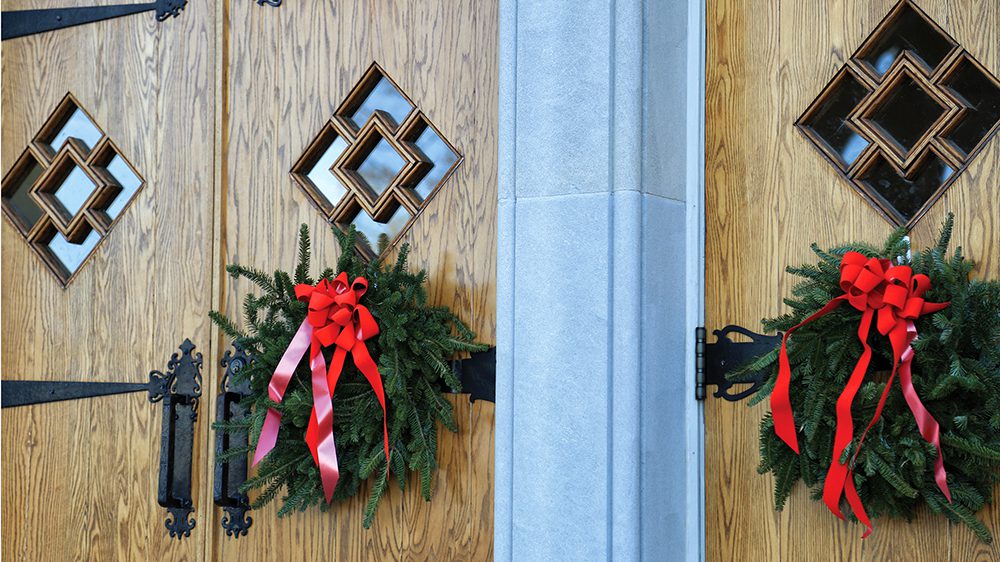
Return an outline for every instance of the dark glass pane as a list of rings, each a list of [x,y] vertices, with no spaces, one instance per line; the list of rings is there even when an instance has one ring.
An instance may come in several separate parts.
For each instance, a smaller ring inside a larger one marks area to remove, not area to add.
[[[910,75],[902,73],[886,95],[870,113],[867,118],[884,131],[888,137],[898,145],[904,153],[909,153],[919,140],[942,115],[946,109],[927,93]]]
[[[28,191],[42,173],[42,168],[32,157],[26,169],[18,179],[16,183],[4,197],[8,206],[9,210],[13,211],[25,226],[26,230],[30,230],[42,216],[42,211],[31,197]]]
[[[904,5],[891,23],[883,30],[866,55],[862,56],[862,60],[869,64],[880,78],[887,72],[903,50],[909,51],[920,59],[931,69],[936,69],[953,47],[952,43],[909,5]]]
[[[967,109],[961,121],[944,137],[967,155],[973,152],[986,135],[1000,119],[1000,90],[995,81],[967,59],[963,59],[949,77],[946,84],[959,98]]]
[[[910,220],[917,212],[952,175],[955,170],[931,152],[913,172],[912,178],[901,177],[892,166],[879,154],[874,162],[862,175],[860,179],[890,205],[899,212],[905,222]]]
[[[844,169],[850,166],[870,143],[850,127],[847,120],[848,116],[868,93],[868,89],[851,74],[845,72],[816,103],[818,104],[808,117],[802,124],[823,141],[831,152],[836,156]]]

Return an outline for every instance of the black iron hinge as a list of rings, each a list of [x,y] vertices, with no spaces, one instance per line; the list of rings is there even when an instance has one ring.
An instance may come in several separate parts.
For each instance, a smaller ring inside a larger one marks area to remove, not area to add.
[[[452,370],[462,385],[462,393],[469,394],[470,402],[481,400],[495,403],[496,385],[496,348],[492,347],[485,351],[473,353],[469,358],[451,361]],[[444,388],[443,392],[450,392],[449,389]]]
[[[757,392],[764,383],[766,376],[765,372],[748,373],[736,379],[729,378],[727,374],[737,371],[756,358],[773,350],[781,343],[781,334],[770,336],[756,333],[740,326],[729,325],[721,330],[713,330],[717,340],[713,343],[706,343],[706,331],[704,327],[696,328],[695,362],[696,380],[695,396],[698,401],[706,398],[707,386],[713,385],[717,386],[712,396],[730,401],[739,401]],[[728,337],[733,332],[749,337],[750,341],[735,342]],[[751,385],[735,394],[729,391],[736,385]]]
[[[7,408],[62,401],[135,392],[147,391],[151,400],[157,396],[163,396],[163,381],[150,375],[149,381],[144,383],[122,382],[55,381],[19,380],[3,380],[0,384],[0,407]]]
[[[88,6],[24,10],[5,11],[0,14],[0,25],[2,40],[12,39],[130,15],[151,11],[155,11],[155,19],[161,23],[170,17],[178,17],[187,4],[187,0],[155,0],[147,3]],[[280,6],[283,0],[255,0],[258,5]]]
[[[197,419],[197,409],[201,391],[201,375],[202,355],[194,352],[195,346],[188,338],[179,347],[180,353],[174,353],[167,364],[167,371],[152,370],[146,383],[118,382],[7,380],[0,382],[0,393],[3,408],[7,408],[61,401],[146,391],[150,403],[162,402],[163,413],[157,502],[168,510],[165,525],[171,537],[180,538],[189,536],[195,525],[195,520],[189,516],[194,510],[191,488],[192,480],[192,453],[194,442],[194,425]]]
[[[156,20],[161,22],[172,16],[177,17],[187,4],[187,0],[156,0],[148,3],[40,9],[9,11],[5,11],[0,14],[0,24],[2,40],[6,40],[115,18],[150,11],[155,11]]]

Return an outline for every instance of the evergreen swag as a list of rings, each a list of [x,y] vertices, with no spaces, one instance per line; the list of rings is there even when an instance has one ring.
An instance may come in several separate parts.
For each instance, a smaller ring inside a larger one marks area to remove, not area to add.
[[[333,398],[334,422],[340,477],[333,499],[342,501],[355,495],[363,482],[374,476],[364,514],[364,527],[370,527],[379,501],[387,489],[390,473],[404,490],[408,471],[418,472],[423,497],[430,501],[432,476],[436,468],[437,421],[455,433],[457,429],[450,403],[441,396],[442,381],[455,392],[461,388],[447,361],[458,352],[484,351],[485,346],[474,343],[474,334],[448,308],[428,306],[424,283],[427,272],[411,273],[405,269],[409,246],[403,245],[393,266],[365,262],[354,250],[357,233],[353,228],[346,234],[334,228],[341,250],[336,269],[324,269],[319,278],[331,280],[340,272],[347,272],[350,279],[363,275],[370,283],[363,300],[381,327],[378,337],[366,342],[383,378],[386,396],[390,450],[389,467],[385,463],[381,409],[372,388],[348,358]],[[295,299],[294,284],[318,282],[310,277],[310,240],[307,225],[301,225],[297,264],[293,275],[278,270],[272,276],[251,267],[232,264],[226,268],[232,277],[249,279],[264,292],[260,296],[248,295],[244,303],[246,333],[222,313],[212,311],[211,320],[256,359],[233,376],[238,379],[249,379],[252,392],[243,403],[252,410],[245,420],[213,424],[216,431],[247,432],[252,441],[249,447],[230,450],[219,456],[218,462],[253,452],[268,407],[274,407],[282,413],[281,430],[275,448],[259,463],[256,475],[247,480],[241,491],[262,490],[251,507],[258,508],[274,500],[283,488],[287,490],[279,516],[316,505],[327,511],[319,471],[303,438],[313,405],[308,359],[302,359],[280,405],[267,397],[270,377],[307,312],[307,305]],[[325,350],[328,365],[333,350]]]
[[[992,542],[990,531],[973,515],[990,500],[1000,467],[1000,281],[969,280],[974,263],[964,258],[959,247],[949,259],[946,255],[954,220],[949,215],[935,247],[912,254],[912,272],[928,274],[933,286],[924,297],[933,302],[951,302],[945,310],[917,319],[918,338],[914,343],[913,382],[920,399],[941,426],[941,441],[953,504],[948,503],[932,478],[936,449],[922,438],[896,382],[880,419],[873,427],[855,462],[855,483],[870,517],[887,516],[911,518],[920,503],[953,521],[966,523],[983,542]],[[798,428],[801,456],[776,437],[770,411],[760,423],[760,473],[774,473],[774,498],[776,509],[782,510],[794,484],[800,479],[813,490],[813,499],[821,499],[826,471],[831,459],[836,421],[834,405],[863,349],[856,334],[861,313],[846,305],[796,331],[787,344],[792,369],[791,398]],[[856,251],[871,257],[894,258],[908,255],[904,229],[899,229],[880,247],[857,243],[824,251],[812,244],[820,263],[787,268],[788,272],[805,279],[793,288],[793,297],[783,300],[793,311],[762,322],[767,331],[786,331],[841,294],[838,267],[845,252]],[[855,437],[844,456],[852,455],[861,432],[872,416],[889,372],[873,376],[880,363],[892,363],[890,341],[873,330],[869,340],[874,352],[872,367],[853,404]],[[779,349],[773,350],[733,375],[734,381],[747,372],[766,371],[769,379],[749,405],[757,404],[768,397],[777,379]]]

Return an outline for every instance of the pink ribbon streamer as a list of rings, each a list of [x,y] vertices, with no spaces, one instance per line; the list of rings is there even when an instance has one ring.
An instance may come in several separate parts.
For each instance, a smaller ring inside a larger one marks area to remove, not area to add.
[[[275,402],[282,402],[284,394],[298,364],[309,349],[311,378],[314,401],[313,413],[316,417],[319,440],[314,456],[320,471],[326,501],[330,502],[339,479],[339,468],[332,428],[333,420],[332,400],[328,385],[326,371],[326,363],[318,341],[313,336],[313,328],[308,319],[303,321],[281,359],[273,374],[268,386],[269,398]],[[281,413],[273,408],[269,408],[258,441],[253,460],[254,467],[275,447],[280,427]]]
[[[911,410],[923,438],[934,445],[937,451],[935,462],[935,478],[936,482],[948,501],[952,501],[948,486],[943,454],[940,442],[940,430],[939,425],[920,400],[913,386],[912,379],[911,366],[914,355],[914,351],[910,345],[917,334],[916,327],[912,321],[907,321],[908,342],[906,350],[902,354],[902,362],[900,366],[900,382],[904,397]]]
[[[370,383],[382,409],[384,454],[389,465],[389,451],[384,390],[378,367],[368,352],[365,341],[374,337],[379,333],[378,325],[370,311],[358,302],[368,288],[366,278],[359,277],[349,284],[347,274],[342,272],[331,282],[324,279],[316,285],[300,284],[295,287],[296,298],[308,304],[308,313],[279,362],[269,382],[268,391],[271,400],[280,403],[298,364],[308,349],[310,354],[311,384],[313,396],[313,407],[305,438],[316,464],[319,468],[325,497],[330,503],[339,479],[339,468],[333,430],[333,415],[332,396],[348,354],[352,357],[356,366]],[[253,460],[254,466],[275,447],[280,428],[281,414],[273,408],[268,409]],[[322,349],[331,346],[335,346],[331,367],[328,372]]]

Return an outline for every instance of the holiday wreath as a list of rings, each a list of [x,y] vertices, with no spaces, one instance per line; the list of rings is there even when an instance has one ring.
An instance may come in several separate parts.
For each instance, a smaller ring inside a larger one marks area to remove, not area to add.
[[[866,526],[865,537],[871,530],[870,517],[895,516],[911,518],[917,505],[926,504],[931,510],[970,527],[982,541],[991,542],[990,532],[973,514],[990,501],[1000,466],[1000,282],[969,279],[974,266],[958,248],[950,257],[946,255],[954,220],[948,217],[936,245],[907,259],[908,243],[903,230],[896,231],[881,248],[859,243],[825,251],[812,247],[821,260],[815,265],[787,268],[788,272],[803,278],[786,301],[792,312],[763,322],[766,329],[785,332],[782,347],[755,360],[740,373],[764,371],[768,378],[751,405],[770,397],[771,410],[760,423],[760,473],[773,473],[775,507],[781,510],[794,484],[800,479],[840,518],[843,497],[853,517]]]
[[[297,265],[292,275],[278,270],[272,276],[251,267],[231,265],[226,270],[235,278],[247,278],[263,291],[261,295],[247,295],[244,305],[246,332],[221,313],[211,312],[211,319],[256,360],[236,372],[237,383],[249,379],[251,393],[243,402],[252,412],[241,421],[216,423],[218,431],[245,432],[252,437],[249,447],[232,449],[219,456],[218,462],[253,452],[258,472],[244,483],[242,491],[261,490],[251,507],[266,505],[286,489],[278,516],[317,505],[326,510],[330,501],[354,497],[364,481],[374,478],[364,513],[364,526],[369,527],[392,474],[403,490],[410,470],[419,473],[422,495],[430,501],[432,477],[436,468],[437,421],[457,432],[451,405],[441,394],[442,383],[456,392],[461,387],[447,361],[458,353],[485,350],[474,342],[474,334],[446,307],[428,306],[424,285],[427,273],[406,271],[408,246],[403,245],[393,266],[365,261],[354,251],[356,231],[345,233],[333,228],[341,249],[336,269],[325,269],[316,281],[310,277],[310,240],[307,226],[301,226]]]

